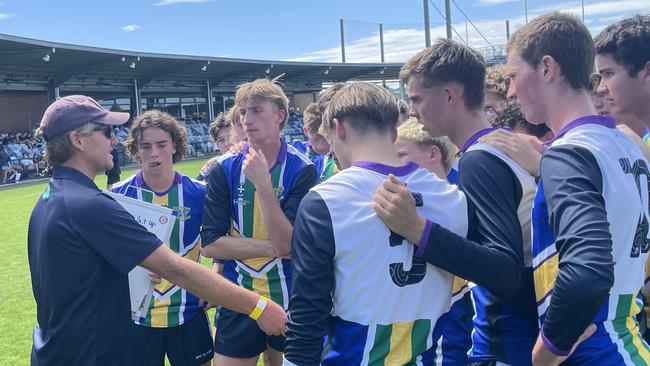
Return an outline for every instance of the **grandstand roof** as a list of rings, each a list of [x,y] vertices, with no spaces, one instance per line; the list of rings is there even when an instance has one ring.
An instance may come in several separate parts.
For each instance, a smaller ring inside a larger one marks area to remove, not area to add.
[[[166,82],[176,87],[190,86],[194,82],[201,84],[208,80],[213,87],[230,89],[242,81],[262,77],[273,77],[285,73],[281,80],[286,83],[300,84],[307,88],[319,88],[321,83],[351,80],[385,80],[397,79],[401,64],[390,63],[378,64],[296,62],[263,60],[255,60],[201,56],[148,53],[58,43],[0,34],[0,89],[10,84],[27,85],[35,85],[45,83],[55,87],[86,81],[104,87],[118,86],[121,80],[128,82],[137,80],[139,89],[151,84]]]

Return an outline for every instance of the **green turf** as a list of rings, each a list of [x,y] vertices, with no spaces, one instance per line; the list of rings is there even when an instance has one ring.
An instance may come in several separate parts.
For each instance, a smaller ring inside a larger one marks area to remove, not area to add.
[[[27,230],[29,218],[33,206],[45,187],[46,182],[39,182],[0,190],[0,365],[29,365],[29,357],[32,343],[31,338],[32,330],[36,320],[35,309],[35,303],[31,289],[27,252]],[[205,159],[199,159],[175,164],[178,171],[193,177],[198,173]],[[106,187],[106,176],[99,176],[95,181],[100,188]],[[134,169],[128,169],[122,172],[122,178],[126,178],[133,173]]]

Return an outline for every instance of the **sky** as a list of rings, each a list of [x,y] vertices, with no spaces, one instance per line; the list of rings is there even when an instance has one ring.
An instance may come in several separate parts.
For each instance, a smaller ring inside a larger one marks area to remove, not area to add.
[[[331,62],[341,62],[339,20],[344,18],[346,62],[380,62],[379,23],[384,23],[385,62],[403,62],[424,47],[423,16],[423,0],[332,0],[326,1],[300,0],[240,0],[236,1],[214,0],[0,0],[0,33],[48,41],[134,51],[252,59]],[[581,0],[452,0],[452,21],[455,31],[453,38],[476,47],[498,47],[506,42],[506,19],[510,20],[511,32],[525,23],[526,7],[529,19],[545,12],[559,10],[582,16]],[[650,0],[584,0],[585,23],[594,35],[610,23],[637,14],[650,14]],[[433,5],[444,14],[444,0],[430,0],[430,19],[432,39],[445,36],[444,20]]]

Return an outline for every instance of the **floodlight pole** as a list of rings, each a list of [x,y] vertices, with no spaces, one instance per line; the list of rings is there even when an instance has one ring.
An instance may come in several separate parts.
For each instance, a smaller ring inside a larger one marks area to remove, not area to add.
[[[431,45],[430,29],[429,10],[429,0],[423,0],[424,25],[425,39],[425,47],[430,47]]]
[[[581,0],[582,10],[582,20],[584,24],[585,18],[584,4],[584,0]]]
[[[340,30],[341,50],[341,54],[342,62],[344,63],[346,62],[345,49],[344,29],[344,20],[342,19],[340,19]]]
[[[506,35],[507,41],[509,41],[510,35],[510,25],[509,20],[506,20]]]
[[[445,9],[446,27],[446,31],[447,39],[451,40],[452,38],[452,33],[451,12],[451,5],[450,0],[445,0]]]
[[[380,46],[380,55],[381,63],[385,63],[384,44],[383,29],[383,25],[381,22],[379,25]]]
[[[524,0],[525,8],[525,21],[527,25],[528,22],[528,13],[527,0]]]

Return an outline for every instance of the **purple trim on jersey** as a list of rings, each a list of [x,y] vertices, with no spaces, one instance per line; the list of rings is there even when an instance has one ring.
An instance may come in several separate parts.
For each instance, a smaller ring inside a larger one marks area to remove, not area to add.
[[[432,226],[432,222],[431,221],[427,219],[426,222],[424,230],[417,249],[415,253],[416,256],[421,257],[426,249],[429,240],[428,240],[431,233]]]
[[[269,168],[269,172],[272,172],[274,168],[278,165],[282,164],[286,160],[287,146],[287,142],[282,139],[280,139],[281,145],[277,158],[273,165]],[[249,148],[249,144],[245,143],[242,149],[242,154],[245,160],[246,155],[248,154]]]
[[[457,154],[458,155],[465,153],[467,149],[475,143],[482,137],[486,135],[495,130],[497,129],[493,127],[488,127],[490,128],[485,128],[478,131],[469,138],[462,147]]]
[[[135,178],[136,186],[140,188],[144,187],[146,189],[152,191],[155,195],[160,196],[166,195],[175,185],[181,183],[182,177],[180,173],[176,172],[175,173],[174,179],[172,183],[168,189],[162,192],[158,192],[150,188],[146,183],[144,179],[142,170],[137,170]]]
[[[384,175],[392,174],[396,176],[403,176],[411,173],[420,167],[419,165],[413,162],[409,162],[402,166],[397,167],[374,162],[370,161],[359,161],[352,164],[354,166],[374,171]]]
[[[616,128],[616,120],[608,116],[594,115],[588,115],[576,119],[572,121],[563,127],[554,138],[545,144],[550,144],[561,137],[569,131],[577,127],[588,124],[595,124],[610,128]]]
[[[540,336],[546,348],[552,353],[557,356],[564,357],[569,355],[570,351],[562,351],[558,349],[554,346],[551,343],[546,337],[544,334],[543,327],[540,332]]]

